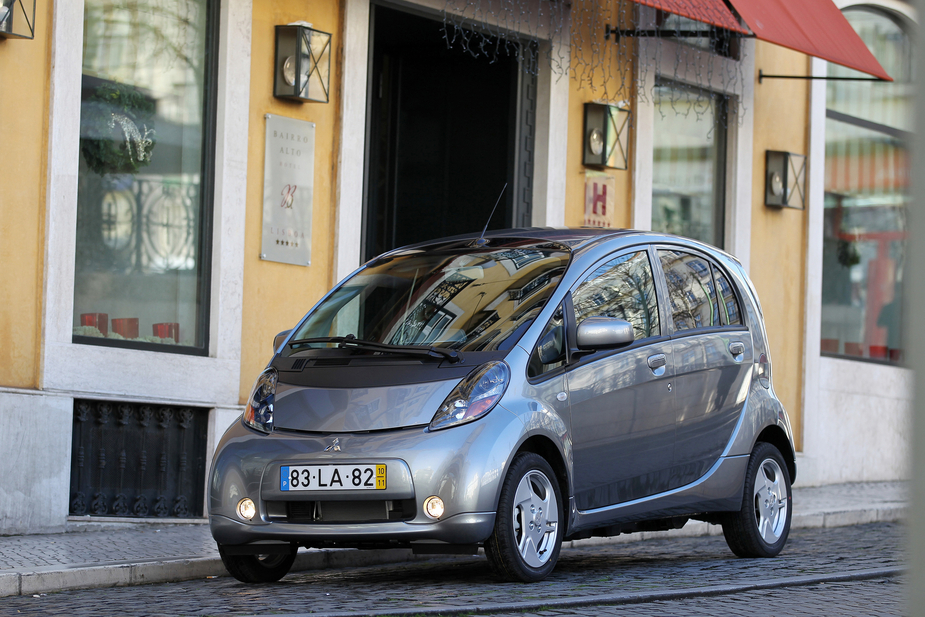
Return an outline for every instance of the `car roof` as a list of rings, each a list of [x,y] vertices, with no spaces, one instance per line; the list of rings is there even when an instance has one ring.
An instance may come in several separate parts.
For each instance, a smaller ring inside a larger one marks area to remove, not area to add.
[[[402,247],[395,250],[449,248],[470,245],[497,248],[538,248],[552,244],[563,250],[574,252],[610,238],[645,233],[627,229],[527,227],[486,231],[484,235],[475,232],[430,240]],[[479,241],[479,245],[474,245],[472,241]]]
[[[568,251],[574,255],[586,252],[607,241],[620,238],[635,239],[641,242],[678,244],[707,251],[713,254],[723,255],[738,263],[735,257],[716,247],[688,238],[658,232],[627,229],[598,228],[586,227],[577,228],[557,227],[526,227],[510,229],[492,230],[482,235],[476,232],[431,240],[398,248],[383,255],[396,255],[408,250],[454,249],[468,246],[480,248],[551,248]]]

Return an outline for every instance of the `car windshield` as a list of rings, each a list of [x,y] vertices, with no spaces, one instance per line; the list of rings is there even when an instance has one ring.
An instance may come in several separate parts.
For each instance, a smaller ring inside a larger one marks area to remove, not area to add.
[[[312,312],[293,337],[292,341],[354,335],[357,339],[390,345],[413,346],[432,346],[464,351],[483,351],[506,350],[514,345],[543,307],[564,273],[569,259],[567,251],[526,248],[411,251],[379,260],[346,281]],[[302,343],[290,343],[293,353],[302,349],[335,346],[322,340]]]

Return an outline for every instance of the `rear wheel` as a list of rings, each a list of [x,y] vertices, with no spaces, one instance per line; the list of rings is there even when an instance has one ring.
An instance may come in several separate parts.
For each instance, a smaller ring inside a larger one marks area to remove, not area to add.
[[[276,582],[288,573],[296,557],[295,552],[280,554],[254,555],[228,555],[220,545],[219,550],[222,561],[229,573],[238,580],[245,583],[265,583]]]
[[[555,567],[561,546],[562,534],[560,523],[562,516],[561,506],[562,502],[555,474],[547,461],[535,453],[522,453],[515,458],[502,487],[494,531],[485,544],[485,551],[492,569],[503,579],[533,582],[546,578]]]
[[[783,549],[789,535],[792,515],[792,503],[790,477],[783,457],[777,448],[768,443],[762,442],[756,445],[748,464],[742,507],[739,512],[728,514],[723,524],[724,536],[731,550],[740,557],[774,557]]]

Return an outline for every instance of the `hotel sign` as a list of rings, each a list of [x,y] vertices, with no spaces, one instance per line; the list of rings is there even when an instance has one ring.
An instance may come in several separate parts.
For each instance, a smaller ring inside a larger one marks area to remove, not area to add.
[[[311,226],[312,220],[315,123],[266,114],[266,134],[261,259],[303,266],[309,265],[311,257]]]

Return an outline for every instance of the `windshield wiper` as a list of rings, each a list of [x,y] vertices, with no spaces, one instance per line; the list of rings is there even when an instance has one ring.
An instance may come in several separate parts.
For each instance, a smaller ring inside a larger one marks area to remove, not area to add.
[[[423,355],[431,357],[445,359],[451,363],[457,363],[462,361],[462,357],[457,351],[433,346],[417,346],[395,345],[357,339],[353,334],[345,336],[325,337],[292,340],[288,345],[291,347],[299,344],[320,343],[332,343],[337,344],[337,348],[346,349],[358,349],[391,353],[413,355]]]

